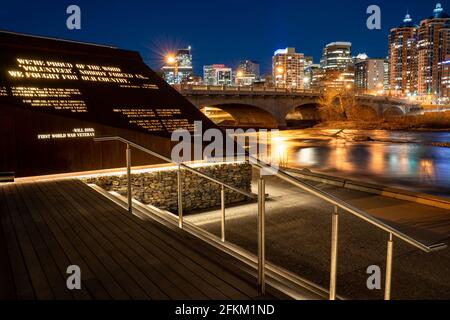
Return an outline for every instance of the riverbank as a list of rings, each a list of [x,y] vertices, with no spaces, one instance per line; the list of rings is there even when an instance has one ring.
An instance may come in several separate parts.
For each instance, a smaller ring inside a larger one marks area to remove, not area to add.
[[[321,129],[341,129],[364,130],[394,130],[415,131],[413,130],[422,131],[450,131],[450,111],[444,112],[436,112],[419,115],[400,116],[382,119],[375,119],[371,120],[365,119],[354,119],[342,121],[343,120],[332,120],[324,121],[316,125],[314,128]]]
[[[389,121],[385,120],[371,121],[350,121],[328,121],[322,122],[313,127],[315,129],[337,129],[360,130],[377,130],[408,131],[450,131],[450,123],[441,123],[443,124],[436,123],[430,124],[413,122],[403,121]]]

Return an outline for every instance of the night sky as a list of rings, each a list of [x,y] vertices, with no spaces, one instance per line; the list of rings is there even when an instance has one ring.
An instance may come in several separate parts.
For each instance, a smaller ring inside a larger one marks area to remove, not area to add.
[[[433,0],[316,0],[312,1],[296,0],[273,1],[261,0],[197,0],[193,1],[183,0],[144,0],[110,1],[54,0],[28,1],[19,0],[9,1],[1,0],[0,5],[0,29],[18,32],[112,45],[139,51],[148,64],[157,70],[162,64],[162,56],[170,50],[191,45],[193,49],[195,73],[201,74],[203,64],[224,63],[235,68],[240,59],[251,59],[259,61],[263,72],[270,72],[272,55],[275,50],[289,46],[296,47],[297,51],[314,56],[315,62],[319,61],[324,44],[335,41],[349,41],[353,43],[353,55],[364,51],[371,57],[382,57],[387,55],[387,36],[390,28],[399,25],[408,10],[415,23],[431,15],[437,1]],[[82,12],[82,30],[69,31],[66,27],[66,7],[71,4],[80,5]],[[366,8],[373,4],[380,5],[382,12],[382,30],[367,30],[366,25],[367,16]],[[450,14],[450,0],[440,1],[446,11]]]

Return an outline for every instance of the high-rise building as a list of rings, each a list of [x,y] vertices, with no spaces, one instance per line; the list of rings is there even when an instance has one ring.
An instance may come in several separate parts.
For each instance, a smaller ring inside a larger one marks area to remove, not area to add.
[[[276,87],[291,89],[304,89],[304,75],[305,59],[304,54],[300,53],[296,53],[295,48],[287,48],[275,51],[272,61],[272,71],[273,75],[274,83]]]
[[[232,68],[227,67],[223,64],[215,64],[211,65],[205,65],[203,69],[204,73],[204,79],[203,77],[204,84],[211,85],[232,85],[233,81],[232,76]]]
[[[337,70],[345,70],[353,66],[352,49],[352,44],[349,42],[334,42],[329,44],[324,48],[323,53],[321,60],[321,67],[326,70],[328,69]]]
[[[239,86],[252,86],[257,80],[255,75],[253,74],[247,74],[242,71],[241,71],[238,69],[235,73],[235,84]]]
[[[390,89],[390,70],[389,61],[389,57],[387,57],[384,61],[384,90],[386,91]]]
[[[352,56],[352,44],[349,42],[334,42],[329,44],[324,48],[321,60],[321,75],[318,75],[321,88],[335,88],[339,89],[346,88],[352,88],[354,84],[354,62]]]
[[[215,66],[216,65],[205,65],[203,68],[203,83],[207,85],[213,85],[216,83]],[[221,65],[219,66],[223,66],[225,65]]]
[[[244,60],[239,63],[238,70],[243,72],[245,74],[250,75],[254,75],[257,80],[261,79],[260,78],[260,65],[258,62],[250,60]]]
[[[237,85],[253,85],[253,83],[260,80],[260,66],[257,62],[249,60],[244,60],[239,63],[239,65],[236,73],[236,77],[235,80]]]
[[[442,85],[443,69],[439,66],[444,66],[447,57],[450,53],[450,17],[444,11],[442,6],[439,2],[433,12],[433,16],[421,21],[418,31],[417,36],[418,77],[417,78],[418,94],[423,95],[433,95],[441,98],[444,93]]]
[[[413,93],[417,91],[417,28],[413,23],[410,15],[408,13],[403,20],[403,24],[390,30],[389,41],[389,77],[390,89],[403,93]]]
[[[365,53],[364,56],[360,54],[355,58],[354,59],[354,68],[355,74],[354,79],[355,88],[361,91],[366,91],[367,89],[368,66],[367,62],[368,58],[368,57]]]
[[[317,77],[320,71],[320,64],[316,64],[312,63],[307,65],[304,70],[305,74],[304,79],[304,88],[307,89],[311,89],[317,87],[318,78]]]
[[[372,59],[368,58],[360,61],[355,64],[355,87],[363,91],[370,92],[376,92],[384,89],[385,75],[385,58],[376,59]]]
[[[191,82],[193,78],[193,65],[192,61],[191,46],[185,49],[178,49],[176,56],[170,55],[166,58],[166,64],[162,67],[163,75],[164,79],[170,84],[174,84],[187,83]]]
[[[314,64],[313,57],[311,56],[305,56],[305,68],[306,68]]]
[[[440,62],[439,65],[440,80],[441,94],[441,99],[446,100],[447,103],[450,97],[450,55],[447,55],[444,61]]]
[[[304,80],[303,78],[304,89],[311,89],[314,75],[314,73],[320,66],[316,64],[314,64],[313,57],[311,56],[305,56],[304,73]]]

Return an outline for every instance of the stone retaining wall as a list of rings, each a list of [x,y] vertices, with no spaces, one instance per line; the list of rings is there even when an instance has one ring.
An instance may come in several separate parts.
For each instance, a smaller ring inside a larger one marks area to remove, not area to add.
[[[177,212],[177,171],[174,169],[163,169],[160,171],[150,171],[132,174],[132,194],[135,199],[143,203],[153,205],[156,207],[173,212]],[[221,198],[220,194],[221,186],[215,183],[190,172],[182,170],[183,192],[183,207],[185,211],[191,211],[197,209],[204,209],[221,205]],[[251,186],[252,170],[250,165],[243,163],[233,163],[231,164],[222,164],[202,166],[195,168],[199,171],[233,186],[251,192]],[[82,179],[87,183],[95,184],[108,191],[115,191],[125,196],[127,192],[127,179],[126,174],[101,176]],[[226,192],[226,202],[227,204],[240,202],[246,200],[245,196],[225,188]]]

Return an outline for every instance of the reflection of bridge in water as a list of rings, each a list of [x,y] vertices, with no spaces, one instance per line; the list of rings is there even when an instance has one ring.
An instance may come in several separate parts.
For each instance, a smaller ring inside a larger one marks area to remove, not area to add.
[[[251,87],[215,86],[197,85],[182,85],[176,87],[186,98],[198,108],[211,107],[220,109],[228,113],[234,118],[236,125],[254,127],[286,127],[288,120],[319,120],[318,106],[322,93],[317,91],[309,90],[290,90],[279,88]],[[378,117],[409,114],[421,110],[420,105],[411,103],[410,101],[396,98],[364,95],[359,95],[355,98],[358,105],[365,108]]]

